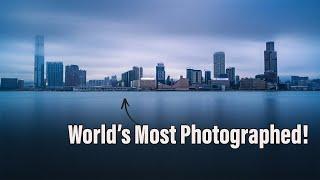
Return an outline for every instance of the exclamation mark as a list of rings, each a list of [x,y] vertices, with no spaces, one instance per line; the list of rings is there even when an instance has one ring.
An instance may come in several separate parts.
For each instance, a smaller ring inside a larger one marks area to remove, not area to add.
[[[303,140],[304,144],[308,144],[308,125],[304,125],[303,127],[304,141]]]

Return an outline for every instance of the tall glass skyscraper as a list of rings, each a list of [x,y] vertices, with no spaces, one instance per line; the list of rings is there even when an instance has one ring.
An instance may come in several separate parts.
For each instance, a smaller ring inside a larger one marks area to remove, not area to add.
[[[63,87],[63,63],[61,62],[47,62],[46,65],[46,70],[48,86],[50,88],[58,88]]]
[[[220,78],[222,74],[225,74],[225,53],[223,52],[216,52],[216,54],[215,52],[213,56],[214,68],[214,78]]]
[[[158,63],[156,67],[156,86],[158,89],[158,84],[161,83],[161,84],[165,84],[165,67],[163,63]]]
[[[277,53],[274,48],[274,42],[271,41],[266,43],[266,49],[264,52],[264,67],[265,69],[264,74],[267,82],[273,83],[277,83],[278,82],[277,69]]]
[[[41,35],[37,35],[35,38],[35,47],[34,64],[34,87],[37,88],[43,88],[45,87],[44,76],[44,37]]]

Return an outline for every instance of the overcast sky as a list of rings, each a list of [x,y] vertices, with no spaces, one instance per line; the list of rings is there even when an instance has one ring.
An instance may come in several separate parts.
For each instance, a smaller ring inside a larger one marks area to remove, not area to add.
[[[176,78],[184,74],[187,67],[212,71],[213,67],[212,54],[217,51],[224,51],[226,55],[226,67],[233,66],[241,77],[249,77],[263,72],[263,53],[266,41],[275,41],[275,47],[278,52],[278,70],[280,76],[297,75],[307,75],[311,77],[320,77],[320,1],[288,0],[215,0],[175,1],[171,0],[121,1],[74,0],[62,1],[52,0],[6,1],[2,0],[0,4],[0,77],[16,77],[27,80],[33,80],[34,46],[34,35],[39,34],[45,35],[45,61],[63,61],[64,65],[76,64],[87,71],[87,79],[100,79],[114,74],[118,75],[135,65],[144,67],[145,76],[154,77],[156,63],[163,62],[166,67],[166,74]]]

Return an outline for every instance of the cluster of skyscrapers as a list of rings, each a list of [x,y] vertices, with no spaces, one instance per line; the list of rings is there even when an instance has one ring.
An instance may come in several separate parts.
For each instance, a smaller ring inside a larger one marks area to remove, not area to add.
[[[135,84],[149,84],[147,83],[133,83],[135,80],[144,81],[143,76],[143,67],[134,66],[132,69],[122,73],[120,82],[119,82],[114,75],[111,80],[107,77],[103,80],[90,80],[87,85],[86,71],[81,69],[76,65],[71,65],[65,66],[65,73],[63,72],[64,67],[63,62],[51,61],[46,62],[46,79],[45,76],[45,67],[44,44],[44,37],[38,35],[35,39],[34,73],[34,86],[36,89],[47,88],[52,89],[70,87],[105,86],[114,87],[135,87]],[[264,52],[264,65],[265,69],[264,74],[255,76],[257,78],[250,78],[240,79],[236,74],[235,67],[230,67],[226,68],[226,60],[224,52],[215,52],[213,55],[213,79],[211,75],[211,71],[205,70],[203,78],[202,70],[189,68],[186,69],[186,79],[190,88],[193,89],[215,89],[219,88],[244,89],[267,89],[267,87],[277,87],[278,82],[277,67],[277,53],[274,47],[274,42],[266,42],[266,49]],[[176,83],[170,76],[166,77],[165,67],[164,63],[158,63],[156,66],[154,85],[155,85],[154,89],[169,89]],[[63,75],[65,74],[65,81],[63,81]],[[181,75],[180,80],[183,78]]]
[[[228,89],[253,90],[283,89],[287,90],[291,89],[296,90],[314,90],[320,89],[320,80],[311,80],[307,77],[292,76],[291,81],[283,84],[279,82],[277,63],[277,52],[275,48],[274,42],[271,41],[266,43],[266,48],[264,52],[264,73],[256,75],[255,78],[241,78],[236,75],[236,67],[231,67],[226,68],[226,56],[224,52],[220,51],[213,54],[213,73],[208,70],[204,70],[204,76],[201,69],[186,68],[185,78],[182,76],[176,81],[168,75],[167,77],[164,63],[158,63],[155,68],[155,78],[145,78],[143,75],[143,67],[134,66],[129,70],[121,74],[121,78],[119,81],[116,75],[99,80],[91,80],[87,81],[87,71],[80,69],[78,65],[70,65],[64,66],[63,61],[47,61],[45,64],[44,40],[44,36],[38,35],[35,38],[34,67],[34,89],[67,90],[74,89],[87,90],[94,86],[94,90],[103,90],[107,88],[109,90],[125,90],[136,89],[141,90],[145,89],[152,90],[220,90]],[[1,89],[23,89],[24,82],[15,78],[1,78]]]
[[[45,76],[45,67],[44,44],[44,37],[38,34],[35,38],[35,45],[34,68],[34,88],[39,89],[47,88],[52,89],[60,89],[66,87],[77,87],[86,85],[86,71],[79,69],[78,65],[71,65],[65,66],[65,82],[63,81],[64,73],[64,67],[63,62],[59,61],[46,61],[46,79]]]

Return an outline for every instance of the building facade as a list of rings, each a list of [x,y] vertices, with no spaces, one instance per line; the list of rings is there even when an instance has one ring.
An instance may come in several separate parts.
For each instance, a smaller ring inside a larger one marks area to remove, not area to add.
[[[1,89],[4,90],[14,90],[18,89],[18,79],[16,78],[1,78]]]
[[[277,53],[275,50],[274,46],[274,42],[271,41],[266,43],[266,49],[264,52],[264,73],[266,82],[271,83],[278,83],[278,79],[277,62]]]
[[[194,84],[201,84],[202,82],[202,71],[200,70],[193,70],[192,74],[192,78],[191,83]]]
[[[65,86],[68,87],[76,87],[80,86],[79,69],[78,65],[69,65],[65,67]]]
[[[197,70],[188,68],[186,71],[186,76],[188,80],[189,84],[189,85],[196,84],[201,84],[202,82],[202,72],[201,70]]]
[[[35,38],[35,45],[34,64],[34,87],[37,88],[43,88],[45,87],[44,72],[44,37],[40,35],[37,35]]]
[[[211,79],[211,71],[205,71],[205,76],[204,80],[205,84],[209,84],[209,83]]]
[[[214,78],[221,78],[221,75],[224,74],[225,74],[225,53],[223,52],[216,52],[216,54],[215,52],[213,56],[214,68]]]
[[[227,75],[231,86],[233,86],[237,83],[234,82],[236,81],[235,68],[234,67],[230,67],[226,69],[226,73]]]
[[[166,79],[164,78],[166,78],[165,73],[165,67],[163,63],[158,63],[156,67],[156,88],[158,88],[158,84],[161,83],[161,84],[165,84]]]
[[[46,65],[46,71],[48,87],[51,88],[58,88],[63,87],[63,63],[61,62],[47,62]]]
[[[87,82],[86,77],[86,70],[79,70],[79,77],[80,85],[81,87],[85,87],[86,85],[86,80]]]
[[[244,78],[240,80],[240,90],[265,90],[267,89],[267,85],[265,80],[253,78]]]

